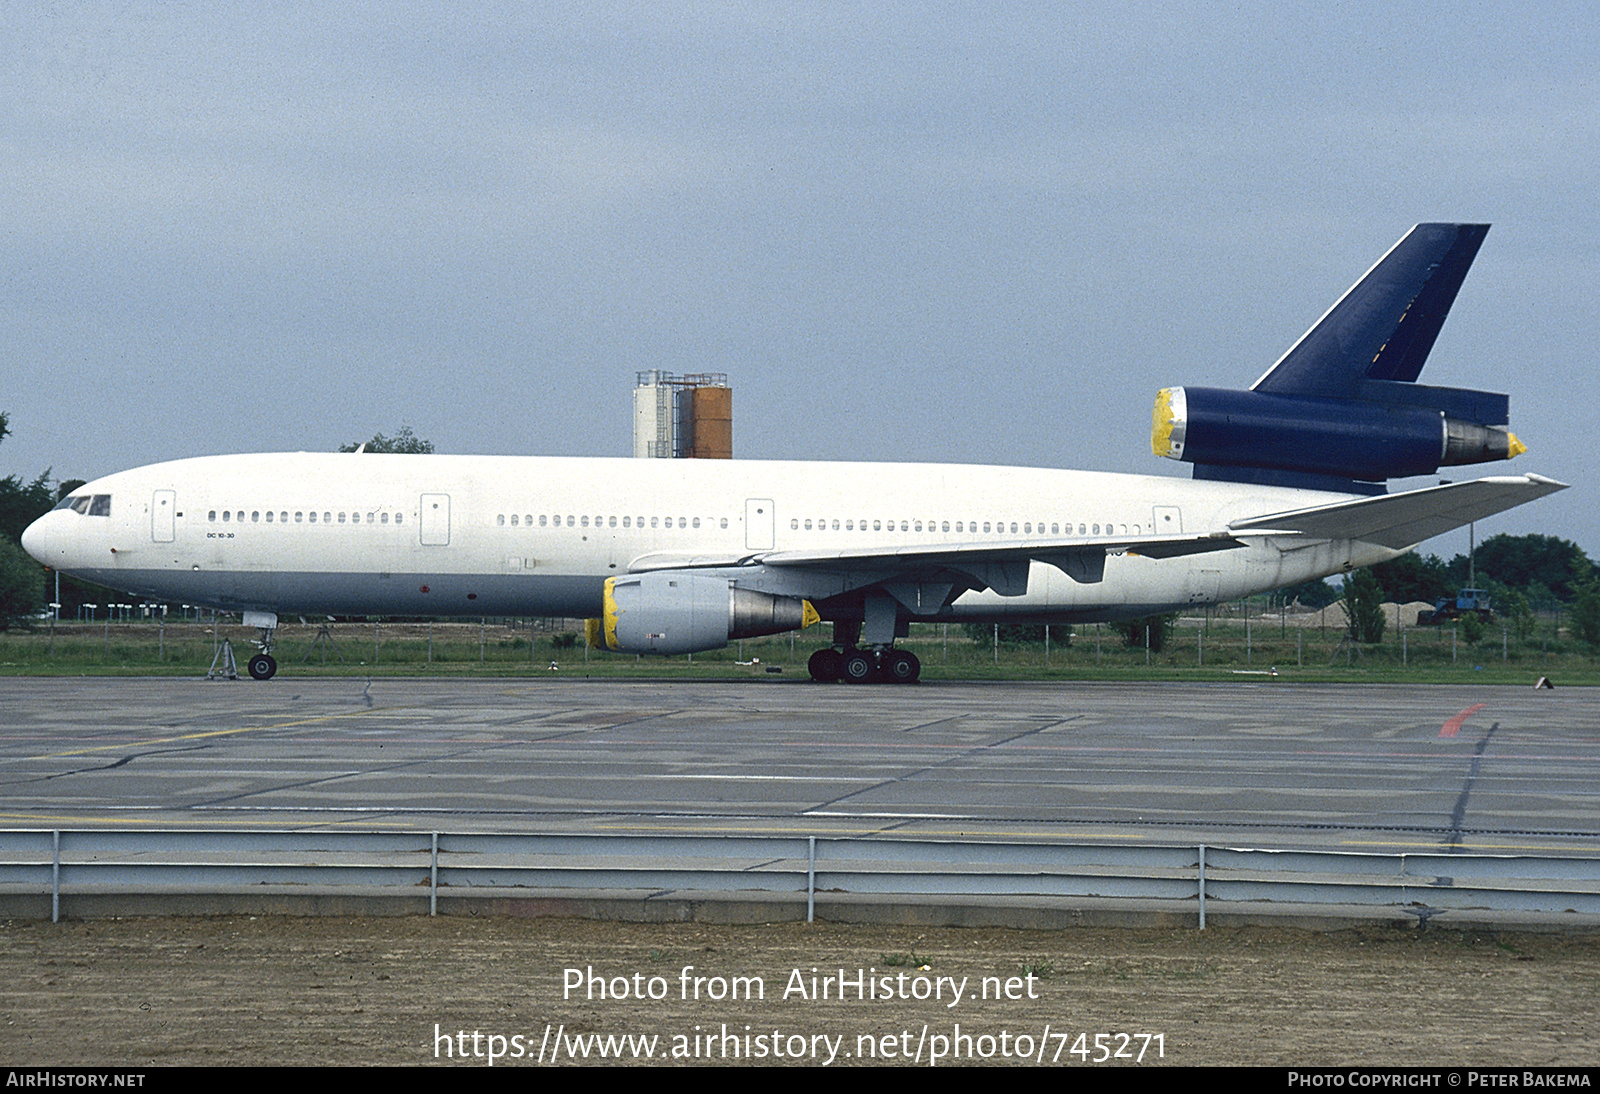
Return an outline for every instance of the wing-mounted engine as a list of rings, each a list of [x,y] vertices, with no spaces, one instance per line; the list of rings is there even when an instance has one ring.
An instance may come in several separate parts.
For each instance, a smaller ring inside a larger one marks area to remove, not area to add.
[[[1512,458],[1527,449],[1508,431],[1509,401],[1504,394],[1419,385],[1415,383],[1489,226],[1419,223],[1248,391],[1185,387],[1162,389],[1155,402],[1151,441],[1154,454],[1195,464],[1194,478],[1382,494],[1387,478],[1432,474],[1437,468]]]
[[[586,621],[588,645],[617,652],[674,655],[721,649],[731,640],[769,635],[806,627],[820,620],[810,601],[739,587],[727,578],[677,571],[659,571],[606,580],[604,587],[602,617]]]

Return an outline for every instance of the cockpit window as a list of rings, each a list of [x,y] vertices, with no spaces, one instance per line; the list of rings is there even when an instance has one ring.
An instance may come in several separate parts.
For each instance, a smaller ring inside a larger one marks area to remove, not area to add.
[[[111,513],[111,494],[79,495],[65,497],[56,505],[55,509],[71,509],[81,515],[110,517]]]

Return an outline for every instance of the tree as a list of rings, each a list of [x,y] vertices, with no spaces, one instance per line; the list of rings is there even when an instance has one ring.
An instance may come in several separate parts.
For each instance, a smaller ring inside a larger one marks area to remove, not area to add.
[[[56,499],[49,486],[49,470],[26,485],[15,475],[0,479],[0,631],[19,623],[26,624],[42,610],[46,601],[44,570],[19,547],[17,542],[27,525],[52,508]],[[9,433],[9,414],[0,411],[0,441]]]
[[[1502,586],[1491,589],[1492,601],[1496,615],[1508,625],[1511,631],[1519,641],[1527,641],[1532,635],[1536,620],[1528,597],[1519,592]]]
[[[1043,644],[1045,637],[1045,626],[1007,625],[998,627],[998,640],[1000,645],[1009,648],[1028,645]],[[976,646],[989,647],[994,643],[996,633],[993,624],[970,623],[963,625],[967,636]],[[1053,638],[1059,641],[1070,632],[1070,628],[1057,626],[1053,632]]]
[[[1336,588],[1320,578],[1281,588],[1278,593],[1285,603],[1298,603],[1307,608],[1320,609],[1339,599],[1340,594]]]
[[[1534,535],[1515,536],[1500,534],[1487,539],[1477,546],[1474,554],[1476,574],[1481,578],[1491,578],[1510,588],[1524,589],[1538,583],[1549,589],[1563,602],[1572,602],[1578,585],[1600,576],[1595,565],[1577,544],[1554,536]],[[1465,556],[1458,556],[1451,565],[1461,573],[1460,581],[1465,581]]]
[[[1177,619],[1177,613],[1171,613],[1115,622],[1110,625],[1113,630],[1121,635],[1126,646],[1136,649],[1145,648],[1148,640],[1148,647],[1152,653],[1162,652],[1168,642]]]
[[[26,527],[53,507],[57,499],[49,484],[50,471],[46,470],[30,483],[25,483],[17,476],[13,475],[0,479],[0,532],[13,540],[19,540]]]
[[[9,537],[0,536],[0,632],[17,625],[28,625],[46,605],[46,583],[43,568],[31,558]]]
[[[1382,609],[1382,590],[1377,579],[1369,569],[1363,568],[1346,577],[1344,583],[1344,599],[1349,625],[1349,637],[1357,642],[1374,643],[1381,641],[1386,622]]]
[[[371,453],[409,454],[432,454],[436,449],[431,441],[416,437],[410,425],[402,425],[392,438],[379,433],[365,443],[365,451]],[[338,448],[339,452],[355,452],[362,447],[361,442],[353,442]]]
[[[1600,579],[1583,582],[1575,587],[1575,598],[1569,612],[1569,623],[1576,635],[1590,647],[1600,647]]]
[[[1449,567],[1442,559],[1432,555],[1422,557],[1413,552],[1393,560],[1378,564],[1370,568],[1383,592],[1385,599],[1400,604],[1421,601],[1432,603],[1440,597],[1454,594],[1455,584],[1451,579]]]

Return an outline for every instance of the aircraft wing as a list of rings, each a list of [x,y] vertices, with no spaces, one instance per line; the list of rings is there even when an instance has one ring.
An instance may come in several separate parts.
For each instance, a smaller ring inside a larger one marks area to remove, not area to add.
[[[946,565],[968,562],[1041,561],[1059,565],[1057,560],[1095,553],[1123,552],[1157,558],[1165,558],[1230,549],[1245,546],[1228,532],[1204,535],[1162,535],[1107,537],[1057,537],[1001,541],[944,543],[893,548],[849,548],[820,551],[783,550],[765,553],[760,560],[768,565],[802,567],[835,567],[865,562],[910,563],[922,565]]]
[[[777,570],[831,571],[842,577],[842,589],[897,582],[933,581],[1015,596],[1026,592],[1029,563],[1036,561],[1055,566],[1077,582],[1088,583],[1103,581],[1106,556],[1118,553],[1162,559],[1241,548],[1246,538],[1290,536],[1311,539],[1353,539],[1401,550],[1474,521],[1566,488],[1566,484],[1532,474],[1433,486],[1397,494],[1363,497],[1232,521],[1226,531],[1195,535],[1157,535],[1106,537],[1045,537],[990,541],[952,541],[896,547],[870,546],[816,550],[791,549],[728,555],[660,551],[633,559],[628,572],[763,566]]]
[[[1244,542],[1226,532],[1204,535],[1158,535],[1107,537],[1048,537],[981,542],[961,541],[888,548],[872,547],[819,550],[778,550],[735,556],[713,556],[663,552],[638,557],[629,564],[629,572],[761,565],[780,570],[832,571],[852,574],[851,587],[908,579],[922,579],[943,572],[946,584],[991,590],[1003,596],[1023,595],[1027,588],[1029,562],[1038,561],[1054,565],[1076,581],[1087,583],[1103,581],[1106,555],[1119,552],[1157,558],[1168,558],[1244,547]]]
[[[1533,474],[1521,476],[1493,477],[1270,514],[1230,522],[1229,529],[1237,536],[1255,536],[1293,534],[1319,539],[1356,539],[1396,549],[1409,547],[1456,528],[1566,488],[1567,484]]]

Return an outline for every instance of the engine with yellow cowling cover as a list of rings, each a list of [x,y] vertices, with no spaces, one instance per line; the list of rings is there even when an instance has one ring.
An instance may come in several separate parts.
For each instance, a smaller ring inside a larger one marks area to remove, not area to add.
[[[677,570],[655,572],[608,579],[604,585],[602,617],[586,621],[587,640],[591,647],[625,653],[677,655],[723,648],[731,640],[768,635],[807,627],[821,619],[809,600],[741,588],[728,579]]]

